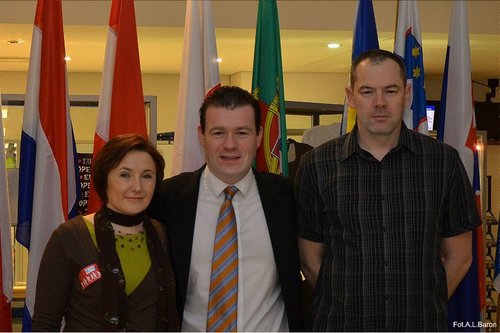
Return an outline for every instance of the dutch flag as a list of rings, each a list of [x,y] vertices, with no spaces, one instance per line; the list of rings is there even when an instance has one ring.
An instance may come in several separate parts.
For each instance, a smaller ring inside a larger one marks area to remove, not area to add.
[[[35,298],[38,268],[46,244],[50,236],[57,226],[76,215],[79,189],[77,180],[78,174],[74,138],[70,119],[66,72],[64,39],[61,0],[38,0],[32,40],[21,141],[18,213],[18,224],[15,239],[29,250],[28,270],[25,313],[23,319],[23,331],[31,331],[31,320]]]

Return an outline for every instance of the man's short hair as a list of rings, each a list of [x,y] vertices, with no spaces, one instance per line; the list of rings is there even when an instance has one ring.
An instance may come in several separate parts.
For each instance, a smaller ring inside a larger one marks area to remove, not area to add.
[[[369,59],[372,64],[378,64],[386,60],[386,59],[390,59],[397,63],[400,69],[400,75],[403,82],[403,86],[406,87],[406,70],[404,60],[398,55],[389,51],[384,50],[380,49],[372,49],[364,52],[357,57],[352,63],[350,71],[350,87],[354,89],[354,85],[357,79],[356,70],[359,64],[364,60]]]
[[[214,91],[211,95],[206,98],[199,111],[200,117],[200,125],[203,133],[205,132],[206,114],[208,107],[223,107],[232,110],[238,107],[251,106],[254,112],[254,116],[256,133],[258,134],[260,129],[260,122],[261,116],[259,104],[259,101],[255,98],[247,91],[239,87],[233,86],[224,86]]]

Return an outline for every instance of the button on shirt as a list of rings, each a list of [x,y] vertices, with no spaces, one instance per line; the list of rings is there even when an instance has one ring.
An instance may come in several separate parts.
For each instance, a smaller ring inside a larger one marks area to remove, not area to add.
[[[238,253],[239,267],[237,325],[237,331],[288,331],[288,323],[281,292],[271,242],[263,209],[253,172],[251,171],[239,182],[235,185],[239,190],[231,200],[235,211],[238,237]],[[183,318],[182,331],[206,331],[207,314],[212,258],[216,226],[220,208],[224,200],[224,189],[228,186],[213,175],[207,166],[202,174],[198,201],[187,292]]]
[[[447,331],[447,294],[446,275],[441,259],[442,237],[455,236],[473,229],[480,224],[470,183],[456,150],[429,137],[410,131],[403,124],[398,144],[380,162],[361,148],[357,141],[357,129],[342,137],[333,140],[304,155],[298,172],[295,190],[298,202],[299,236],[312,241],[324,243],[326,247],[313,304],[313,331]]]

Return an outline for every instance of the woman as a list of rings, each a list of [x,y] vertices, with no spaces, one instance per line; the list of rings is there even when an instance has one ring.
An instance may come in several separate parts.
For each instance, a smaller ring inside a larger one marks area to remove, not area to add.
[[[145,139],[135,134],[128,134],[112,138],[102,149],[93,162],[92,177],[95,189],[104,204],[97,213],[77,217],[58,227],[52,235],[45,249],[39,269],[33,319],[33,331],[59,331],[64,318],[66,331],[106,331],[121,330],[144,331],[176,331],[180,329],[175,300],[175,285],[166,245],[167,240],[164,229],[157,221],[149,219],[144,212],[152,199],[155,189],[163,179],[164,160],[157,150]]]

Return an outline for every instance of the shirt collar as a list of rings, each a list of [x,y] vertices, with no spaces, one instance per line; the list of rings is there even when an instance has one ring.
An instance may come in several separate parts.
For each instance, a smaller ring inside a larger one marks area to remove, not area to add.
[[[412,153],[417,154],[418,152],[415,140],[412,136],[417,135],[417,133],[410,130],[409,130],[403,122],[401,128],[401,130],[398,145],[405,147],[412,152]]]
[[[341,155],[341,161],[345,160],[349,157],[356,152],[359,147],[358,141],[357,138],[357,134],[358,130],[357,125],[355,125],[351,132],[348,133],[341,137],[341,140],[343,140],[342,144]]]
[[[351,132],[343,136],[342,148],[341,157],[341,161],[345,160],[353,154],[357,152],[359,153],[361,149],[359,145],[357,136],[358,132],[358,128],[356,124]],[[417,154],[417,148],[414,140],[412,140],[412,135],[411,131],[407,128],[403,121],[401,127],[400,135],[398,140],[398,144],[392,150],[398,150],[402,147],[406,148],[415,154]]]
[[[230,185],[222,181],[213,174],[207,165],[202,176],[205,180],[207,187],[212,194],[216,197],[223,196],[224,189]],[[254,179],[254,175],[251,167],[248,172],[238,183],[232,184],[238,188],[237,196],[239,192],[244,198],[248,193],[252,183]]]

